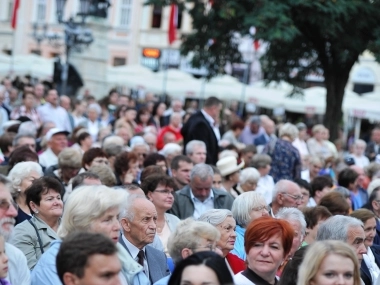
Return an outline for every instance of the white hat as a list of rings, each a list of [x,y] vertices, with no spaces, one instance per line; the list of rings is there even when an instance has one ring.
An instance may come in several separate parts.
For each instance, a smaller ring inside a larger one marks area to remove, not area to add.
[[[233,156],[228,156],[219,160],[216,165],[219,170],[220,170],[221,174],[223,177],[233,173],[239,170],[244,167],[245,164],[243,160],[238,166],[237,162],[237,158],[236,158]]]
[[[17,120],[10,120],[6,122],[3,125],[3,129],[4,131],[8,129],[10,127],[14,125],[21,124],[21,121]]]
[[[68,135],[69,133],[69,132],[62,129],[57,128],[53,128],[51,129],[47,132],[45,136],[46,140],[46,141],[50,141],[51,137],[57,134],[63,134]]]

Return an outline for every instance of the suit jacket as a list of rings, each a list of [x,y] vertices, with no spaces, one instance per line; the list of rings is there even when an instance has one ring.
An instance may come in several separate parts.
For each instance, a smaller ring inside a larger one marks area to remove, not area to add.
[[[200,110],[190,117],[188,121],[184,125],[181,130],[181,133],[184,139],[184,151],[186,148],[187,143],[193,140],[198,140],[202,141],[206,144],[207,154],[206,163],[215,165],[218,159],[218,150],[219,148],[218,141],[212,128],[207,120],[204,116]]]
[[[365,154],[369,159],[370,161],[374,161],[377,154],[380,154],[380,146],[377,153],[375,151],[375,143],[372,141],[370,141],[367,145],[365,152]]]
[[[360,274],[361,274],[361,278],[365,285],[373,285],[371,275],[369,270],[364,260],[364,258],[361,263]],[[375,261],[378,267],[380,268],[380,246],[374,245],[370,247],[375,258]]]
[[[170,271],[167,264],[167,258],[165,253],[154,248],[150,246],[145,246],[145,255],[147,260],[149,271],[149,277],[151,284],[155,283],[156,282],[162,278],[170,274]],[[130,253],[125,243],[122,238],[122,235],[120,235],[119,242],[127,251],[130,255]]]
[[[265,145],[270,141],[266,138],[268,137],[264,134],[261,134],[261,135],[254,139],[253,144],[257,146],[260,145]]]
[[[191,198],[190,190],[191,192],[190,186],[187,185],[182,189],[176,192],[175,199],[172,208],[168,211],[178,217],[181,220],[188,218],[193,216],[194,212],[194,204]],[[214,209],[231,209],[234,199],[231,194],[225,191],[212,189],[214,196]]]

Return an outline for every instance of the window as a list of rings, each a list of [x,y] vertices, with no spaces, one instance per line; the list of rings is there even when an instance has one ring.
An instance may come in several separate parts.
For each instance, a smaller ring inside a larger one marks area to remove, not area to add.
[[[114,57],[113,60],[113,66],[121,66],[126,65],[126,58],[122,57]]]
[[[152,26],[150,27],[155,28],[159,28],[161,27],[162,15],[162,7],[160,6],[155,5],[154,4],[153,9]]]
[[[131,18],[132,0],[121,0],[120,15],[119,26],[124,27],[128,27],[130,26]]]
[[[39,22],[45,22],[46,18],[46,0],[37,0],[36,11],[36,21]]]
[[[369,92],[373,92],[374,90],[374,85],[370,84],[366,84],[354,83],[354,86],[353,91],[359,94],[367,93]]]

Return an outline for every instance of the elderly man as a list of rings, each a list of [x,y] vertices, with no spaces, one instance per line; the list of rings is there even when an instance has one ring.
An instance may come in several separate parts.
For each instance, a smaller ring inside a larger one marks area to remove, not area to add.
[[[168,243],[168,247],[169,253],[173,260],[175,264],[179,263],[180,261],[197,252],[204,251],[215,250],[216,244],[220,237],[219,231],[213,226],[209,223],[201,221],[195,221],[190,218],[181,222],[177,225],[176,229],[169,238]],[[170,276],[166,276],[153,285],[167,285],[169,280]]]
[[[17,205],[13,200],[10,192],[8,188],[8,184],[9,182],[5,176],[1,175],[0,176],[0,232],[3,237],[7,242],[11,235],[15,222],[15,218],[17,215]],[[6,279],[12,283],[10,284],[30,285],[30,273],[25,255],[17,248],[10,244],[6,242],[5,246],[5,251],[8,257],[8,275]]]
[[[36,140],[34,136],[30,134],[17,134],[13,141],[13,147],[16,148],[20,147],[21,146],[27,145],[32,151],[36,151]]]
[[[156,135],[152,133],[148,132],[143,135],[143,138],[146,143],[149,147],[150,151],[148,152],[152,153],[157,152],[157,147],[156,149],[157,141],[157,135]]]
[[[177,187],[177,190],[181,189],[188,185],[190,182],[190,173],[193,167],[193,164],[189,157],[182,155],[180,155],[173,158],[170,165],[171,169],[172,177],[173,177]]]
[[[156,227],[157,213],[154,204],[148,200],[147,200],[145,196],[131,195],[129,198],[124,214],[121,218],[122,234],[120,237],[119,242],[138,263],[143,266],[145,273],[152,284],[164,277],[170,274],[165,253],[152,247],[147,245],[152,243],[154,240],[156,232]]]
[[[287,180],[279,180],[275,185],[273,192],[273,199],[270,205],[271,209],[269,214],[275,217],[281,208],[286,207],[297,208],[301,205],[303,196],[302,197],[301,188],[297,184],[291,181]]]
[[[53,121],[57,128],[65,130],[69,132],[72,130],[67,111],[59,105],[59,100],[58,92],[54,89],[50,89],[45,97],[46,103],[37,109],[39,115],[42,122]]]
[[[345,242],[352,247],[355,252],[360,264],[363,259],[363,254],[366,254],[367,252],[364,242],[365,240],[365,234],[362,222],[356,218],[339,215],[337,215],[328,219],[320,225],[317,234],[316,241],[331,240],[339,240]]]
[[[239,140],[243,143],[247,145],[249,145],[254,144],[254,140],[260,136],[260,135],[265,133],[265,132],[264,128],[260,126],[261,124],[261,120],[259,116],[252,116],[249,121],[249,125],[246,125],[241,134]]]
[[[206,211],[210,209],[231,209],[234,198],[229,193],[220,190],[212,189],[213,177],[214,173],[210,165],[202,164],[198,164],[193,167],[190,176],[190,184],[179,190],[176,194],[174,203],[170,212],[175,215],[180,219],[184,219],[192,216],[197,219]]]
[[[206,162],[207,154],[206,144],[202,141],[196,140],[194,140],[189,142],[186,146],[185,151],[187,156],[191,159],[194,164],[204,163]]]
[[[53,165],[59,164],[58,163],[58,156],[62,150],[66,148],[68,145],[68,140],[67,138],[68,132],[61,129],[55,128],[53,128],[48,131],[45,137],[47,144],[48,148],[41,154],[39,156],[39,162],[43,167],[48,168]]]

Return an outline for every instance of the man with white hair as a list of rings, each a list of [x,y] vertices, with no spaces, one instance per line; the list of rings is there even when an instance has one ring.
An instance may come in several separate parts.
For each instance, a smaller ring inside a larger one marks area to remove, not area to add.
[[[164,112],[164,124],[165,126],[169,124],[170,124],[171,115],[174,113],[179,113],[182,119],[186,112],[183,109],[183,103],[182,101],[178,99],[174,99],[171,103],[171,107]]]
[[[0,174],[0,233],[4,238],[5,242],[5,251],[8,257],[8,264],[9,270],[6,279],[12,283],[10,284],[30,285],[30,273],[25,255],[17,248],[7,242],[13,230],[15,222],[15,218],[18,214],[17,210],[18,206],[13,200],[8,188],[9,180],[4,176]]]
[[[157,135],[149,132],[148,132],[143,135],[143,138],[147,145],[149,146],[150,150],[150,151],[148,152],[153,153],[157,152],[157,146],[156,148],[157,142]]]
[[[42,122],[53,121],[56,127],[66,131],[71,132],[72,130],[67,111],[59,105],[59,98],[57,90],[51,88],[48,92],[45,98],[46,102],[44,105],[40,106],[37,110],[39,115]]]
[[[138,142],[131,144],[131,151],[135,152],[137,154],[138,158],[139,168],[142,168],[145,158],[148,154],[150,149],[148,145],[146,144],[144,140],[140,141],[136,141]]]
[[[367,254],[367,250],[364,243],[366,237],[365,236],[364,228],[363,222],[355,218],[339,215],[335,215],[322,223],[319,227],[317,233],[316,241],[331,240],[339,240],[347,243],[355,252],[358,258],[360,264],[363,259],[363,254]]]
[[[202,141],[196,140],[192,140],[186,145],[185,152],[187,156],[191,159],[194,164],[204,163],[206,162],[207,154],[206,144]]]
[[[170,213],[174,214],[180,219],[184,219],[192,216],[197,219],[206,211],[212,209],[231,209],[234,199],[228,192],[212,188],[213,178],[214,173],[210,165],[204,164],[198,164],[193,167],[190,176],[190,184],[186,186],[182,189],[176,192],[176,196]]]
[[[364,155],[367,144],[366,143],[364,140],[359,139],[355,141],[353,145],[353,152],[351,156],[353,157],[356,166],[363,168],[369,165],[370,162],[368,158]]]
[[[291,181],[287,180],[280,180],[275,186],[273,192],[273,199],[270,205],[271,208],[270,213],[274,218],[277,215],[281,208],[285,207],[290,208],[297,208],[301,205],[303,196],[302,195],[300,187],[295,183]]]
[[[68,146],[68,142],[67,135],[70,134],[66,131],[58,128],[53,128],[49,130],[45,136],[47,143],[48,148],[41,154],[39,156],[39,162],[43,167],[48,168],[53,165],[59,164],[58,163],[58,156],[61,152],[64,149]]]

